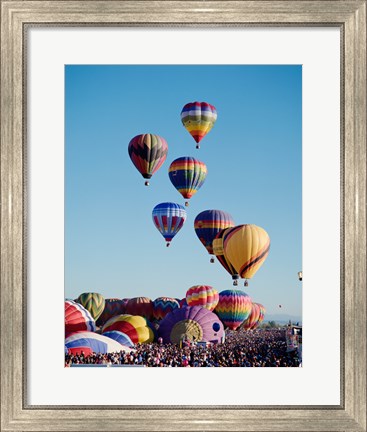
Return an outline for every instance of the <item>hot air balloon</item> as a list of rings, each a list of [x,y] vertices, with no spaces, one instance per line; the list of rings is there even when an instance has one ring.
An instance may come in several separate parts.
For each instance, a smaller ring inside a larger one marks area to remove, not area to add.
[[[239,276],[236,270],[232,265],[224,253],[223,242],[223,238],[226,232],[229,228],[228,229],[224,229],[220,231],[216,236],[213,241],[213,250],[214,254],[217,258],[220,263],[227,271],[232,277],[233,281],[233,285],[237,286],[238,282]]]
[[[213,311],[218,303],[219,297],[217,290],[210,286],[206,285],[198,285],[190,287],[186,293],[186,299],[188,306],[200,306],[211,311]]]
[[[136,298],[131,298],[128,302],[125,309],[127,311],[124,313],[131,315],[136,315],[144,317],[148,319],[149,320],[152,318],[153,314],[153,303],[151,299],[147,297],[134,297]]]
[[[159,328],[159,336],[162,337],[164,343],[172,343],[177,344],[184,341],[200,341],[216,343],[220,343],[224,335],[224,331],[223,326],[218,317],[212,312],[199,306],[188,307],[190,306],[177,309],[170,313],[163,319]]]
[[[157,297],[153,302],[153,317],[158,320],[160,320],[164,318],[167,314],[180,307],[179,303],[176,299],[167,297]]]
[[[245,284],[247,287],[247,279],[252,278],[268,256],[270,245],[270,239],[266,231],[262,228],[252,224],[244,224],[226,230],[223,238],[224,254],[225,256],[237,271],[241,278],[246,279]]]
[[[74,333],[67,337],[65,341],[65,345],[68,349],[69,354],[79,354],[83,351],[84,355],[87,356],[94,352],[103,354],[123,351],[128,352],[135,351],[132,347],[122,344],[106,336],[91,332],[85,331],[83,332],[78,332]]]
[[[173,185],[185,199],[190,199],[200,188],[204,183],[207,173],[207,168],[204,163],[192,157],[180,157],[172,162],[169,168],[169,177]],[[184,205],[188,206],[188,201],[186,201]]]
[[[111,330],[113,331],[110,331],[103,333],[103,335],[116,341],[123,345],[124,345],[130,348],[134,347],[134,345],[129,336],[121,332],[116,330]]]
[[[150,179],[155,172],[161,167],[167,157],[168,147],[166,140],[158,135],[150,134],[140,134],[131,139],[128,146],[128,153],[133,163],[137,169],[145,179]],[[144,185],[150,185],[147,180]]]
[[[225,211],[219,210],[205,210],[198,214],[195,219],[194,224],[194,228],[197,236],[206,249],[211,256],[214,253],[213,248],[213,241],[216,236],[222,229],[228,228],[234,226],[234,222],[231,215]],[[214,258],[212,257],[210,262],[214,262]]]
[[[219,293],[219,300],[217,305],[214,311],[218,316],[225,326],[232,330],[236,330],[248,317],[250,315],[252,302],[250,297],[244,292],[240,290],[233,290],[225,290]]]
[[[180,308],[182,308],[188,306],[187,302],[186,297],[184,298],[179,302]]]
[[[102,334],[114,330],[120,331],[128,336],[134,344],[139,343],[148,343],[153,342],[155,336],[154,331],[150,322],[145,318],[140,316],[126,315],[119,315],[112,318],[103,326],[102,330]]]
[[[105,299],[105,305],[104,309],[102,313],[96,322],[98,326],[101,326],[112,317],[117,315],[124,314],[126,311],[126,305],[129,299],[123,299],[111,298],[109,299]]]
[[[77,298],[76,302],[81,304],[83,306],[91,313],[92,317],[96,320],[99,318],[103,311],[105,306],[105,301],[104,297],[100,294],[99,293],[95,293],[89,292],[91,293],[83,293]]]
[[[172,239],[178,232],[182,227],[186,219],[187,215],[184,207],[179,204],[174,203],[170,202],[161,203],[154,207],[152,214],[153,221],[156,227],[165,239],[166,241],[166,246],[169,246]]]
[[[95,321],[88,310],[83,307],[82,305],[71,300],[67,300],[65,303],[65,335],[78,331],[89,331],[93,332],[97,330],[96,329]]]
[[[260,308],[258,304],[253,302],[251,306],[251,310],[250,314],[246,320],[241,324],[239,328],[245,330],[249,330],[253,328],[257,323],[260,317]]]
[[[186,129],[191,135],[197,143],[196,148],[200,148],[199,143],[207,133],[211,130],[215,123],[217,118],[217,113],[216,108],[212,105],[205,102],[192,102],[186,104],[183,108],[181,112],[181,120],[183,124]]]
[[[265,307],[261,304],[257,303],[252,303],[255,304],[259,307],[259,317],[257,321],[252,327],[252,329],[256,329],[264,319],[264,318],[266,311]]]

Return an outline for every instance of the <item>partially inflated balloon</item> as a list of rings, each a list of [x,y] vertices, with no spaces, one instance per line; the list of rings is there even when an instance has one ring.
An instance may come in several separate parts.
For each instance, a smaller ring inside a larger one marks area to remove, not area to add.
[[[114,330],[120,331],[128,336],[134,344],[139,343],[148,343],[153,342],[154,338],[154,332],[151,324],[148,320],[143,317],[139,316],[125,315],[120,315],[110,319],[102,328],[102,334]]]
[[[211,311],[213,311],[217,304],[219,299],[219,295],[216,289],[210,286],[204,285],[196,285],[189,288],[186,294],[186,299],[188,306],[200,306]]]
[[[167,297],[157,297],[153,302],[153,317],[158,320],[159,320],[163,319],[166,315],[174,310],[180,308],[179,303],[176,299]]]
[[[184,340],[197,342],[202,341],[216,343],[220,343],[224,336],[224,331],[223,326],[217,316],[212,312],[199,306],[195,306],[191,307],[185,307],[177,309],[170,313],[163,319],[159,328],[159,336],[162,337],[164,343],[173,343],[177,344]]]
[[[208,103],[204,102],[191,102],[186,104],[183,108],[181,112],[181,120],[183,124],[186,129],[191,135],[198,144],[203,138],[212,128],[217,119],[217,113],[216,108],[212,105]],[[199,148],[199,144],[195,147]]]
[[[270,249],[270,239],[266,231],[261,227],[251,224],[244,224],[226,230],[223,238],[224,254],[229,261],[237,271],[241,278],[248,279],[252,278],[257,271],[261,266],[267,257]]]
[[[174,186],[185,199],[190,199],[200,188],[204,183],[207,173],[207,167],[203,162],[191,157],[181,157],[172,162],[169,168],[169,178]],[[185,205],[188,205],[187,201]]]
[[[265,307],[261,304],[257,303],[260,309],[260,314],[259,318],[257,322],[252,328],[254,329],[258,327],[259,325],[264,319],[266,311]]]
[[[217,258],[220,263],[227,271],[232,277],[233,281],[233,285],[238,285],[237,281],[239,278],[239,276],[236,270],[231,263],[224,253],[223,242],[223,238],[225,234],[228,229],[223,229],[217,234],[213,241],[213,250],[214,254]]]
[[[186,219],[187,215],[184,207],[179,204],[174,203],[170,202],[164,202],[166,203],[161,203],[154,207],[152,214],[152,218],[155,225],[166,241],[166,245],[168,246],[173,238],[178,232],[182,227]]]
[[[207,250],[209,254],[213,254],[213,241],[216,236],[222,229],[228,228],[234,226],[234,222],[231,215],[225,211],[219,210],[205,210],[198,214],[195,219],[194,224],[194,228],[197,236],[201,242]]]
[[[214,311],[218,316],[225,326],[232,330],[237,329],[248,317],[250,315],[252,302],[250,297],[244,292],[240,290],[225,290],[219,293],[219,301]]]
[[[71,300],[67,300],[65,303],[65,335],[78,331],[89,331],[94,332],[96,329],[95,321],[88,310],[83,307],[82,305]]]
[[[132,348],[134,345],[129,336],[121,332],[116,330],[111,330],[113,331],[110,331],[103,333],[103,336],[105,336],[114,340],[125,346]]]
[[[91,332],[85,331],[74,333],[65,339],[65,345],[68,349],[69,353],[75,354],[79,354],[83,351],[86,356],[93,352],[102,354],[118,352],[123,351],[127,352],[136,351],[131,347],[120,343],[106,336]]]
[[[257,323],[260,317],[260,308],[258,304],[256,303],[252,303],[250,315],[248,317],[241,325],[240,328],[246,330],[252,329]]]
[[[140,134],[131,139],[128,148],[128,153],[133,163],[137,169],[145,179],[150,179],[155,172],[162,166],[166,158],[168,150],[168,145],[164,138],[153,134]],[[149,181],[146,181],[145,185],[149,185]]]
[[[103,311],[105,306],[105,300],[103,296],[98,293],[94,293],[90,292],[92,293],[84,293],[78,296],[77,302],[84,306],[91,314],[96,321],[99,318]]]
[[[107,321],[114,316],[118,315],[123,314],[126,312],[126,305],[128,301],[128,299],[123,299],[112,298],[108,299],[105,299],[105,306],[103,311],[97,321],[97,325],[101,326]]]
[[[138,315],[146,318],[149,320],[152,318],[153,314],[153,303],[151,299],[147,297],[137,297],[129,299],[125,309],[126,310],[126,314],[133,315]]]

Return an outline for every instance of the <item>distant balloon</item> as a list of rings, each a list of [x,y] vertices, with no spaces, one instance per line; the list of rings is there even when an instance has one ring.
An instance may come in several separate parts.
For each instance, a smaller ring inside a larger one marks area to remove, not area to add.
[[[220,343],[224,334],[223,326],[218,317],[212,312],[199,306],[195,306],[191,307],[185,307],[177,309],[170,313],[163,319],[159,328],[159,336],[162,337],[164,343],[172,343],[177,344],[184,341],[202,341],[216,343]]]
[[[101,326],[112,317],[117,315],[124,314],[126,311],[126,305],[128,301],[128,299],[123,299],[112,298],[108,299],[105,299],[105,305],[104,309],[102,313],[96,322],[98,326]]]
[[[102,334],[114,330],[120,331],[128,336],[134,344],[139,343],[148,343],[153,342],[155,335],[153,330],[152,325],[146,318],[140,316],[124,315],[119,315],[112,318],[103,326],[102,330]]]
[[[186,294],[186,299],[188,306],[200,306],[211,311],[213,311],[217,304],[219,299],[219,295],[216,289],[210,286],[206,285],[196,285],[189,288]]]
[[[68,349],[69,353],[74,354],[79,354],[83,351],[85,356],[89,355],[93,352],[102,354],[118,352],[123,351],[127,352],[136,351],[133,348],[122,344],[114,340],[103,335],[98,334],[93,332],[85,331],[71,334],[65,341],[65,345]]]
[[[231,263],[224,253],[223,240],[224,235],[230,228],[220,230],[213,240],[213,251],[219,262],[232,277],[233,281],[233,285],[238,285],[239,276],[236,270]]]
[[[155,172],[162,166],[166,158],[168,150],[168,146],[166,140],[158,135],[150,134],[140,134],[131,139],[128,148],[128,153],[133,163],[137,169],[145,179],[150,179]],[[144,184],[149,185],[148,180]]]
[[[198,143],[203,139],[203,138],[212,128],[217,119],[217,113],[216,108],[212,105],[205,102],[191,102],[186,104],[183,108],[181,112],[181,120],[184,126],[194,139]],[[197,143],[197,148],[200,147]]]
[[[126,314],[135,315],[141,316],[146,318],[149,320],[152,318],[153,314],[153,303],[151,299],[147,297],[136,297],[129,299],[125,309],[126,313]]]
[[[179,231],[182,227],[186,219],[187,215],[184,207],[179,204],[174,203],[170,202],[164,202],[166,203],[161,203],[154,207],[152,214],[153,221],[156,227],[165,239],[166,241],[166,245],[169,246],[172,239]]]
[[[65,303],[65,335],[78,331],[89,331],[94,332],[96,329],[95,321],[88,310],[83,307],[82,305],[71,300],[67,300]]]
[[[179,303],[176,299],[167,297],[157,297],[153,302],[153,317],[158,320],[159,320],[163,319],[166,315],[174,310],[179,308]]]
[[[248,317],[250,315],[252,302],[250,297],[244,292],[240,290],[233,290],[225,290],[219,293],[219,301],[214,311],[218,316],[222,322],[225,326],[232,330],[236,330]]]
[[[223,238],[224,254],[225,256],[237,271],[241,278],[247,279],[251,279],[264,262],[268,255],[270,247],[270,239],[266,231],[262,228],[252,224],[244,224],[226,230]]]
[[[174,186],[185,199],[190,199],[200,188],[204,183],[207,173],[207,168],[204,163],[192,157],[180,157],[172,162],[169,168],[169,178]],[[188,202],[186,201],[185,205],[187,206]]]
[[[222,229],[228,228],[234,226],[234,222],[231,215],[225,211],[219,210],[205,210],[198,214],[195,219],[194,224],[194,228],[197,236],[201,242],[207,250],[209,254],[213,254],[213,241],[216,236]],[[211,260],[214,262],[214,259]]]
[[[105,300],[103,296],[101,294],[97,293],[88,292],[80,295],[76,301],[82,305],[91,313],[92,317],[96,320],[99,318],[103,311],[105,306]]]

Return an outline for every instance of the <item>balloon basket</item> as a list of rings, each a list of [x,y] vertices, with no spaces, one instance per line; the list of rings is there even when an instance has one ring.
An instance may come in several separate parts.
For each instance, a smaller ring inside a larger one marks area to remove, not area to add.
[[[170,243],[166,243],[166,247],[169,247],[170,245]]]
[[[244,283],[244,286],[247,287],[248,286],[248,282],[247,279]]]
[[[210,262],[210,263],[214,263],[215,261],[213,257],[211,257]]]
[[[234,286],[238,286],[238,281],[236,280],[234,280],[233,283]]]
[[[150,185],[149,181],[145,181],[145,186],[149,186]]]
[[[185,203],[186,208],[187,207],[189,206],[189,202],[187,200]]]
[[[198,143],[196,146],[196,149],[200,149],[200,145]]]

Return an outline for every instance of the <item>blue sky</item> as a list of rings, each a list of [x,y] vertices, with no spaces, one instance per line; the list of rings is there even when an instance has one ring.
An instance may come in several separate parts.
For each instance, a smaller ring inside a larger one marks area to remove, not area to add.
[[[302,269],[302,66],[249,66],[245,65],[221,66],[157,66],[67,65],[65,69],[65,298],[76,298],[81,292],[100,292],[105,298],[147,296],[153,300],[158,296],[183,297],[189,287],[199,284],[211,285],[219,291],[232,288],[231,277],[218,262],[211,264],[209,254],[196,236],[193,226],[196,215],[205,209],[219,209],[231,213],[236,224],[251,223],[264,227],[272,240],[268,258],[245,289],[241,280],[238,287],[265,306],[268,314],[284,313],[299,317],[302,313],[302,284],[298,281],[297,272]],[[164,240],[153,224],[151,213],[154,206],[160,202],[171,201],[184,204],[184,200],[171,183],[168,176],[168,167],[173,160],[182,156],[193,156],[207,164],[208,174],[204,185],[190,201],[186,223],[167,249]],[[149,187],[144,186],[144,180],[130,160],[127,149],[130,138],[143,133],[153,133],[164,137],[168,144],[168,156],[162,167],[152,178]],[[217,107],[218,119],[211,132],[203,139],[199,150],[195,148],[196,143],[180,122],[182,106],[191,101],[205,101]]]

